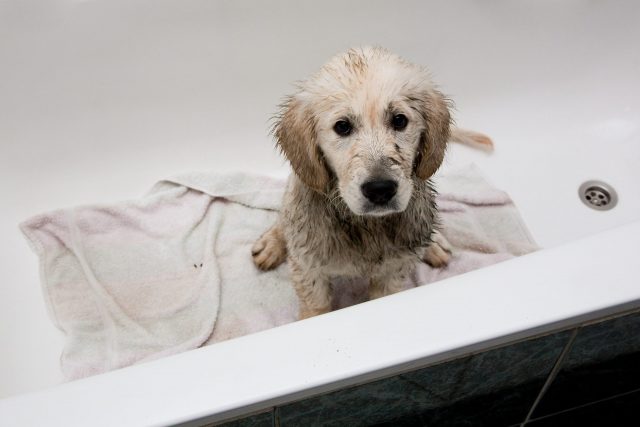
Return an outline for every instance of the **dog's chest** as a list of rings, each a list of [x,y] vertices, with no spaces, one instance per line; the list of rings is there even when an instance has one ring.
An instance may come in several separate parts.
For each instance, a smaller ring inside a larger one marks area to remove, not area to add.
[[[393,217],[357,217],[331,207],[324,198],[303,187],[294,187],[294,191],[287,193],[282,213],[283,223],[289,254],[299,265],[331,275],[358,275],[369,276],[380,275],[418,261],[425,247],[429,244],[435,217],[435,209],[428,195],[414,203],[411,203],[405,211]]]
[[[395,268],[399,265],[417,260],[423,246],[420,242],[428,239],[430,232],[426,230],[414,230],[418,233],[424,233],[424,239],[409,239],[405,237],[406,232],[400,224],[359,224],[341,223],[334,228],[336,235],[334,253],[328,253],[328,265],[340,270],[354,270],[359,274],[377,274]]]
[[[417,262],[428,241],[431,231],[426,224],[416,227],[400,223],[353,223],[329,216],[325,217],[317,216],[311,221],[290,224],[287,238],[291,255],[310,268],[321,269],[328,275],[358,275],[365,276],[382,275],[385,271],[395,270],[405,265]]]

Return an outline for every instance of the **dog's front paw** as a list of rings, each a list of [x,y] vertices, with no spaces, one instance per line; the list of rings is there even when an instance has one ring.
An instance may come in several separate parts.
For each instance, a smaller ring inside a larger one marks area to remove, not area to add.
[[[261,236],[254,244],[251,250],[254,264],[260,269],[264,271],[272,270],[277,267],[285,261],[287,255],[286,244],[280,236],[279,230],[275,230],[276,226]]]
[[[434,232],[432,239],[432,243],[427,247],[423,256],[423,261],[431,266],[435,268],[439,268],[447,266],[450,260],[452,250],[451,246],[444,236],[438,232]]]

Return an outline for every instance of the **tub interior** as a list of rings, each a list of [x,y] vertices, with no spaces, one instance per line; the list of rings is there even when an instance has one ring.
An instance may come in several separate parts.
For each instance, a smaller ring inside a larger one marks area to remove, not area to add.
[[[134,198],[144,194],[156,180],[188,170],[244,171],[283,174],[288,170],[268,134],[270,120],[283,96],[293,91],[293,83],[313,72],[335,53],[358,45],[381,45],[431,69],[435,81],[455,103],[457,125],[491,135],[497,149],[491,154],[452,144],[442,169],[476,163],[494,185],[509,192],[539,245],[551,248],[640,219],[640,87],[636,81],[640,70],[640,27],[636,26],[640,5],[633,2],[490,2],[354,2],[234,1],[132,1],[125,4],[102,1],[9,2],[0,2],[0,165],[3,176],[0,185],[4,209],[0,224],[4,241],[0,249],[1,294],[0,333],[5,350],[0,355],[0,397],[41,389],[61,382],[58,365],[63,338],[49,321],[40,290],[37,261],[16,226],[31,215],[61,207]],[[620,200],[613,210],[604,212],[588,209],[577,195],[581,183],[595,178],[614,186]]]

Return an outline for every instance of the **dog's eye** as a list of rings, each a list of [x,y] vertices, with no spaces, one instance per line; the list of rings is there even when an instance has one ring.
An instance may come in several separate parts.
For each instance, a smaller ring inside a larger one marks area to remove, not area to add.
[[[340,120],[335,123],[335,124],[333,128],[336,133],[341,136],[348,136],[352,131],[352,126],[350,122],[346,120]]]
[[[393,116],[392,121],[392,125],[395,130],[398,131],[405,129],[408,123],[408,120],[406,116],[402,114],[398,114]]]

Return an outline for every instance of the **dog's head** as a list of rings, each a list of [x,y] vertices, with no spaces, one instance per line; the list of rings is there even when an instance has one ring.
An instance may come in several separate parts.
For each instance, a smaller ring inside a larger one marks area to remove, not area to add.
[[[365,48],[349,51],[332,59],[316,74],[301,84],[297,93],[287,99],[275,124],[274,131],[277,142],[298,176],[304,183],[318,192],[328,194],[335,175],[339,195],[354,214],[380,216],[405,210],[412,196],[414,178],[426,180],[437,170],[443,159],[450,128],[449,102],[433,86],[426,70],[380,48]]]

